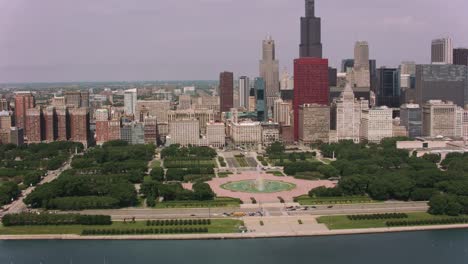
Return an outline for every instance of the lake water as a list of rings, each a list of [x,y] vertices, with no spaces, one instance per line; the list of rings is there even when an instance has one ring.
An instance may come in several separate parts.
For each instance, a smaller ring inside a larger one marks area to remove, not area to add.
[[[318,264],[335,264],[339,263],[354,264],[404,264],[408,263],[423,264],[468,264],[468,230],[450,230],[446,231],[430,231],[406,233],[397,233],[324,237],[245,240],[166,241],[24,241],[0,241],[0,264],[71,264],[148,264],[152,263],[173,264],[259,264],[263,263],[276,264],[293,264],[297,263]]]

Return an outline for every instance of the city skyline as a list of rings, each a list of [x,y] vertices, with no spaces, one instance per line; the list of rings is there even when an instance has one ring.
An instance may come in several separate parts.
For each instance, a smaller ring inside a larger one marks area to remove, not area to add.
[[[123,1],[89,1],[72,2],[49,0],[43,1],[39,4],[29,0],[12,1],[0,0],[0,23],[4,25],[0,29],[0,35],[5,37],[0,42],[0,82],[124,81],[153,80],[216,79],[217,73],[224,70],[232,71],[237,75],[257,76],[257,59],[261,53],[261,41],[270,33],[275,40],[280,69],[287,67],[291,73],[293,60],[298,57],[297,45],[300,41],[299,17],[304,15],[304,2],[280,0],[268,1],[261,0],[245,1],[214,0],[182,1],[160,1],[156,4],[149,1],[140,1],[136,4]],[[430,62],[430,45],[432,39],[449,36],[453,38],[455,47],[468,46],[468,36],[463,34],[463,29],[468,27],[468,22],[463,19],[463,6],[468,7],[468,3],[461,0],[452,0],[450,5],[434,0],[405,2],[405,8],[398,8],[398,3],[376,3],[377,1],[359,0],[351,2],[341,0],[323,1],[317,0],[316,16],[322,18],[322,29],[323,57],[329,58],[331,66],[338,67],[342,59],[353,57],[353,43],[358,40],[368,40],[371,50],[370,57],[377,60],[378,65],[395,66],[404,60],[412,60],[422,64]],[[440,13],[449,14],[434,23],[432,18]],[[239,13],[234,10],[243,10],[243,20],[238,19]],[[195,5],[198,9],[196,14],[190,12]],[[71,21],[69,17],[84,18]],[[395,52],[388,52],[389,44]],[[31,43],[35,43],[33,48],[27,48]],[[227,54],[225,48],[232,51]],[[172,15],[178,13],[177,19]]]

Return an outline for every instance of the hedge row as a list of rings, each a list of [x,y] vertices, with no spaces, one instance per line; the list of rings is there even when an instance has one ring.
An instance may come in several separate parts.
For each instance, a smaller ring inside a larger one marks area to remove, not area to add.
[[[168,226],[187,225],[211,225],[211,220],[209,219],[185,219],[183,220],[152,220],[154,221],[148,220],[146,223],[147,226]]]
[[[81,234],[85,236],[100,235],[128,235],[161,234],[179,234],[202,233],[208,233],[208,228],[204,227],[200,227],[196,228],[191,227],[189,228],[183,228],[153,229],[97,229],[87,229],[83,230]]]
[[[371,220],[390,219],[401,219],[408,218],[408,215],[405,213],[387,213],[383,214],[375,214],[355,215],[349,215],[346,217],[350,220]]]
[[[107,215],[90,215],[68,214],[56,214],[44,213],[40,214],[32,213],[21,213],[19,214],[8,214],[3,217],[2,222],[4,226],[17,226],[40,225],[112,225],[111,217]]]
[[[466,218],[451,218],[431,219],[420,220],[400,221],[387,221],[386,224],[389,227],[406,226],[410,226],[431,225],[437,225],[458,224],[462,224],[468,223],[468,218],[464,217]]]

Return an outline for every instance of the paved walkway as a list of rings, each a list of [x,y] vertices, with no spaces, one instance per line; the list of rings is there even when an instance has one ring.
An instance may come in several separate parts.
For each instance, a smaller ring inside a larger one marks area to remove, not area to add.
[[[239,198],[245,203],[251,203],[251,197],[255,198],[258,203],[270,203],[279,202],[278,196],[283,198],[287,202],[293,202],[293,198],[299,196],[307,194],[312,189],[323,186],[331,188],[337,184],[333,181],[325,180],[312,181],[296,179],[292,177],[278,177],[271,174],[266,174],[262,173],[261,176],[264,180],[280,181],[296,184],[296,188],[292,190],[273,193],[251,193],[237,192],[221,188],[221,185],[231,182],[247,180],[254,180],[258,178],[259,172],[243,172],[240,174],[229,175],[229,177],[223,178],[216,178],[208,182],[207,182],[211,187],[218,197],[228,197]]]

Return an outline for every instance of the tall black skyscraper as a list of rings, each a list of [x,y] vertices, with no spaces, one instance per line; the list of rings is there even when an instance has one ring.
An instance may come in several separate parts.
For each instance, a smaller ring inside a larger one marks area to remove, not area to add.
[[[306,9],[306,13],[305,17],[301,17],[301,36],[300,53],[300,57],[309,57],[322,58],[321,28],[321,20],[319,17],[315,17],[315,0],[305,0]]]

